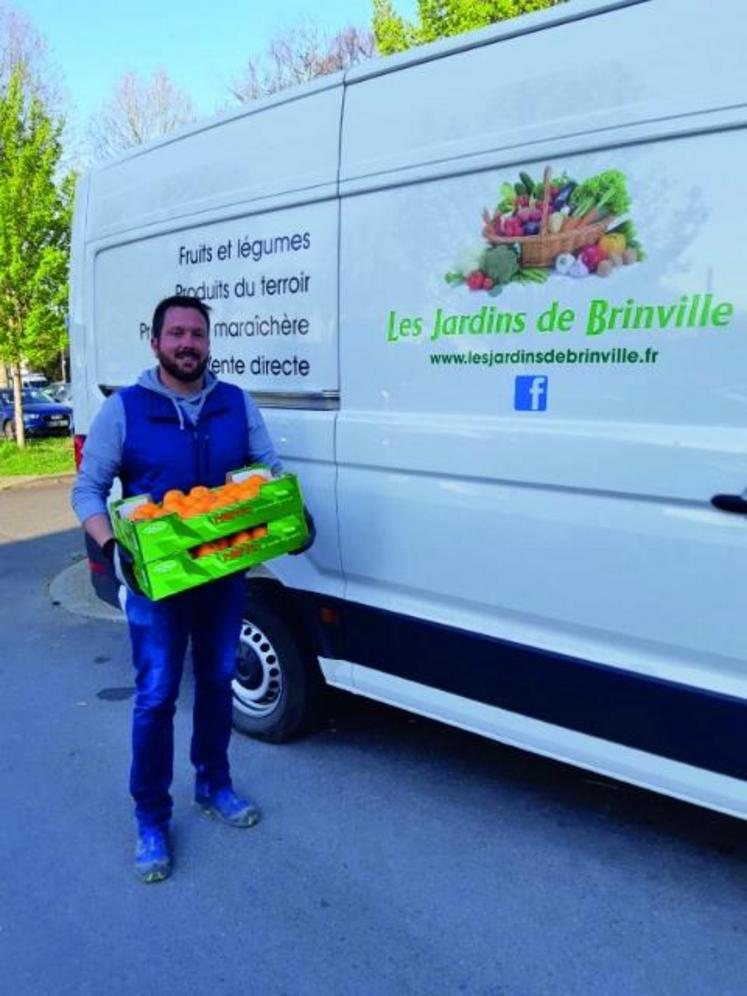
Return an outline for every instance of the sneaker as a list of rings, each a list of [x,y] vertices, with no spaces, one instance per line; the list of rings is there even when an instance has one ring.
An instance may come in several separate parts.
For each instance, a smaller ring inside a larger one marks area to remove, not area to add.
[[[197,793],[195,799],[196,804],[207,814],[231,826],[241,828],[250,828],[257,824],[260,818],[260,811],[251,801],[239,799],[231,787],[227,787],[210,794]]]
[[[139,830],[135,859],[135,873],[139,880],[145,883],[154,883],[166,879],[171,874],[171,855],[166,831],[158,828],[147,828]]]

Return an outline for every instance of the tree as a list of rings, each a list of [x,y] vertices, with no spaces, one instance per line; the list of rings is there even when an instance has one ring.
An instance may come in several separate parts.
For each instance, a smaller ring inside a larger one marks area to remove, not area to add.
[[[375,45],[372,33],[351,25],[331,36],[326,36],[317,25],[310,21],[301,21],[293,27],[275,36],[264,53],[249,59],[241,79],[229,89],[234,97],[242,103],[268,96],[285,89],[331,73],[342,71],[375,55]]]
[[[385,55],[403,51],[413,46],[469,31],[523,14],[554,6],[566,0],[418,0],[418,23],[407,22],[395,12],[392,0],[373,0],[373,29],[379,54]]]
[[[107,159],[130,148],[166,135],[174,130],[195,120],[195,111],[191,100],[188,95],[173,84],[164,70],[158,69],[149,81],[143,81],[134,73],[126,73],[115,86],[112,96],[90,120],[88,130],[94,154],[100,159]]]
[[[59,169],[62,152],[61,135],[64,122],[49,115],[42,100],[29,84],[27,72],[21,65],[11,71],[7,86],[0,94],[0,358],[11,367],[15,401],[15,420],[18,446],[26,445],[21,398],[21,370],[23,362],[43,363],[59,350],[66,337],[65,318],[67,307],[69,245],[74,176],[70,173],[59,179]]]
[[[59,117],[63,103],[63,88],[58,70],[50,63],[46,42],[25,14],[0,2],[0,92],[6,92],[13,71],[18,68],[23,70],[28,87],[43,101],[48,113]]]

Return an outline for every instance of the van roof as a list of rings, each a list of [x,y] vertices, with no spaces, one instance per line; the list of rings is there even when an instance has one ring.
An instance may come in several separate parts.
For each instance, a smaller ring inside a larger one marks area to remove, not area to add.
[[[412,48],[404,52],[363,63],[348,70],[345,75],[345,83],[357,82],[470,49],[532,33],[573,21],[599,15],[617,9],[642,3],[650,3],[652,0],[575,0],[571,2],[525,14],[481,28]]]
[[[652,2],[652,0],[573,0],[573,2],[526,14],[482,28],[419,46],[402,53],[380,57],[342,72],[332,74],[285,89],[269,97],[253,101],[239,108],[210,117],[174,130],[167,135],[142,144],[91,168],[90,173],[103,172],[126,160],[138,157],[160,146],[164,146],[193,134],[216,127],[226,122],[305,97],[313,93],[343,85],[356,83],[449,55],[605,13],[625,7]]]

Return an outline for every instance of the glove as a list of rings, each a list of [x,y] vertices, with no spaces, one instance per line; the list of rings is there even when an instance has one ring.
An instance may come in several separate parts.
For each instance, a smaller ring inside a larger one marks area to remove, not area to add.
[[[308,530],[308,536],[301,547],[289,552],[292,555],[298,555],[308,550],[314,543],[316,536],[316,532],[314,520],[311,514],[304,504],[304,516]]]
[[[111,537],[102,547],[102,551],[112,564],[116,579],[130,591],[135,594],[142,595],[142,590],[135,575],[133,558],[127,549]]]

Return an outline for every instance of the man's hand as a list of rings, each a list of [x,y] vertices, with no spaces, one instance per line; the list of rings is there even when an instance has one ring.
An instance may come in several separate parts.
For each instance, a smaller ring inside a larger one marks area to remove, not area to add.
[[[304,515],[308,531],[308,536],[303,545],[293,551],[289,551],[290,555],[298,555],[308,550],[314,543],[316,536],[315,524],[312,515],[304,504]]]
[[[114,539],[114,537],[110,537],[102,546],[102,552],[112,564],[115,576],[119,582],[134,594],[142,595],[143,593],[135,575],[133,559],[129,551]]]

